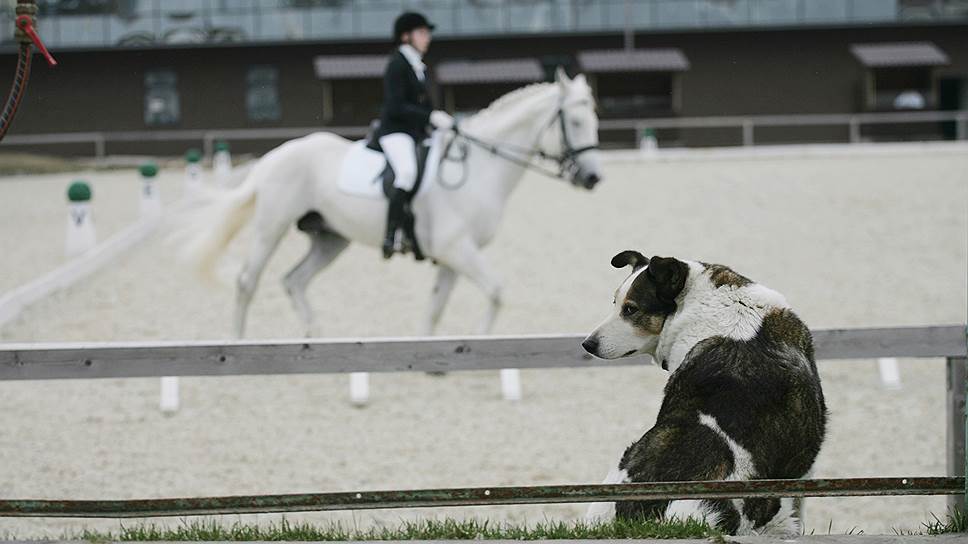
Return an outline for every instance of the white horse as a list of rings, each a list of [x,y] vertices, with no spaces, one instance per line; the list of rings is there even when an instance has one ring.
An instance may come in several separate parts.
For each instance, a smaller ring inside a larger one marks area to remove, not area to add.
[[[601,177],[598,154],[598,121],[590,87],[582,74],[571,80],[559,69],[554,83],[538,83],[514,91],[495,101],[486,109],[464,120],[454,138],[467,144],[463,167],[467,179],[457,188],[427,179],[411,204],[416,220],[415,234],[425,254],[439,266],[430,306],[423,322],[422,333],[432,335],[459,275],[477,283],[490,303],[479,333],[489,333],[501,304],[501,284],[481,251],[494,237],[506,202],[536,154],[555,160],[573,184],[591,189]],[[194,227],[196,234],[185,246],[184,257],[202,272],[211,273],[218,256],[250,217],[254,222],[254,235],[243,267],[238,276],[234,325],[238,338],[244,335],[247,311],[261,273],[287,229],[308,212],[318,212],[323,220],[320,230],[308,233],[312,241],[308,254],[283,278],[284,287],[309,336],[313,334],[313,313],[305,293],[310,280],[331,262],[353,241],[379,248],[383,240],[387,202],[350,195],[338,188],[339,167],[352,142],[333,134],[319,132],[282,144],[258,160],[240,186],[217,197],[201,211],[206,224]]]

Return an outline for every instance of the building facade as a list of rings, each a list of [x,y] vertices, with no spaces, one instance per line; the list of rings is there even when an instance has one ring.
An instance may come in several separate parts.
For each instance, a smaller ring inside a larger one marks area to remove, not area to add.
[[[550,78],[558,65],[588,75],[595,89],[602,119],[613,119],[967,109],[968,100],[968,1],[878,0],[286,0],[263,2],[239,0],[53,0],[43,3],[39,30],[61,64],[53,70],[38,63],[11,135],[87,132],[166,132],[199,129],[237,129],[327,127],[351,135],[377,116],[382,95],[380,76],[389,51],[391,20],[404,9],[422,10],[439,25],[428,61],[435,71],[439,105],[458,114],[471,113],[512,88]],[[768,127],[756,131],[759,142],[844,141],[848,136],[843,126]],[[670,129],[659,133],[661,145],[717,145],[737,143],[736,129]],[[864,139],[951,138],[955,132],[942,122],[866,129]],[[187,143],[111,142],[110,153],[179,152]],[[16,57],[11,34],[1,34],[0,73],[12,73]],[[630,130],[602,131],[606,145],[627,146],[635,142]],[[232,144],[238,149],[261,151],[279,143],[278,136]],[[81,152],[77,145],[49,146],[51,153]]]

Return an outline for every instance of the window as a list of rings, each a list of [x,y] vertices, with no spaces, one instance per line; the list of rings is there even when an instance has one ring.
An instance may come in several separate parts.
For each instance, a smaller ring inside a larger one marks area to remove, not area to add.
[[[246,107],[249,120],[261,122],[270,121],[278,121],[281,117],[281,109],[278,88],[278,69],[270,66],[253,66],[248,70]]]
[[[145,75],[145,91],[144,114],[145,124],[150,127],[173,125],[180,121],[180,104],[177,86],[177,77],[174,71],[169,69],[148,70]]]
[[[873,94],[869,99],[870,109],[883,111],[913,109],[919,110],[936,108],[933,71],[928,67],[897,67],[895,68],[880,68],[872,71]]]
[[[627,73],[605,73],[596,75],[599,115],[603,118],[646,117],[661,117],[675,114],[678,108],[676,102],[676,84],[677,72],[629,72]]]

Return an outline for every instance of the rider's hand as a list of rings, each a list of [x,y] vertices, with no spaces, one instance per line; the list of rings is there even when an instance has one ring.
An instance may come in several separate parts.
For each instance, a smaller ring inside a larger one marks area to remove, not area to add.
[[[455,121],[453,117],[445,111],[439,110],[434,110],[430,115],[429,121],[431,125],[437,129],[448,130],[454,127]]]

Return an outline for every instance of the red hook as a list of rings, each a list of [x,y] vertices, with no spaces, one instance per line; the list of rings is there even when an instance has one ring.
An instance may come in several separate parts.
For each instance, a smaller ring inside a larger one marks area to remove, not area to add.
[[[32,18],[28,15],[17,15],[16,22],[16,26],[27,35],[52,67],[57,65],[56,61],[52,56],[43,43],[41,39],[34,29]]]

